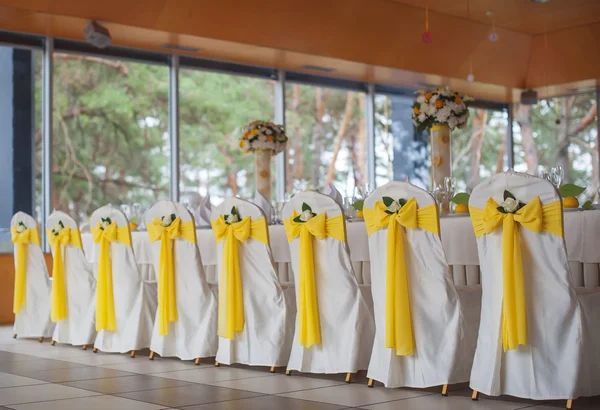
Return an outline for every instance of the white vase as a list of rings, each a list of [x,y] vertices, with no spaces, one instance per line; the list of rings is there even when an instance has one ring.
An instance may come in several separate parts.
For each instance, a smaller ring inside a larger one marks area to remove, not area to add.
[[[255,151],[255,178],[256,190],[265,196],[268,201],[271,201],[271,164],[272,150],[261,150],[259,151]]]

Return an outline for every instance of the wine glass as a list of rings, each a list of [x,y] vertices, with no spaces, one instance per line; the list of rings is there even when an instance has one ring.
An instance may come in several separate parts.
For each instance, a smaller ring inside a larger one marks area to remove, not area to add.
[[[564,178],[564,171],[562,167],[561,166],[557,166],[551,168],[549,176],[550,178],[550,182],[554,184],[558,190],[559,189]]]
[[[120,209],[125,215],[128,219],[131,219],[131,211],[130,206],[126,204],[122,204],[121,206],[120,204]]]
[[[278,201],[276,204],[277,216],[277,222],[278,224],[282,224],[283,222],[283,209],[286,203],[287,202],[282,201]]]
[[[549,180],[549,174],[545,167],[541,167],[538,172],[538,177],[544,179]]]
[[[355,201],[355,197],[345,197],[344,202],[344,212],[347,219],[352,219],[356,215],[356,211],[353,205]]]
[[[444,203],[448,203],[448,211],[450,211],[450,205],[451,207],[450,201],[454,196],[456,189],[456,177],[447,176],[445,177],[444,178],[444,188],[445,194]]]

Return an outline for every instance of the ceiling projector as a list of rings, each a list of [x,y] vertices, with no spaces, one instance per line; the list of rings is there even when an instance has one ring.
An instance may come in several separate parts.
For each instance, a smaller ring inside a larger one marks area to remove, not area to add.
[[[108,30],[104,27],[92,20],[84,29],[83,33],[86,40],[94,46],[98,48],[104,48],[108,46],[111,42],[111,36]]]
[[[537,104],[538,100],[538,92],[532,89],[529,89],[522,92],[520,102],[525,105],[532,105]]]

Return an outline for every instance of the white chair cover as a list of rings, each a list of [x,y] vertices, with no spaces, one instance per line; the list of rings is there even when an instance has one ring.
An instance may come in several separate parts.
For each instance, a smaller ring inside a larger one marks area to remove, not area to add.
[[[411,356],[398,356],[394,348],[385,348],[387,228],[383,228],[369,235],[369,250],[371,265],[371,286],[374,306],[376,329],[375,339],[367,377],[380,381],[387,387],[415,387],[420,388],[468,381],[474,354],[477,330],[471,332],[471,340],[466,340],[465,321],[458,292],[454,285],[442,246],[440,236],[423,229],[404,229],[404,248],[408,278],[415,349]],[[400,199],[416,198],[419,209],[435,203],[431,195],[422,189],[405,182],[390,182],[371,193],[365,201],[364,207],[373,209],[376,201],[381,201],[384,196]],[[470,324],[476,328],[478,323]]]
[[[75,246],[67,245],[63,252],[63,259],[67,297],[67,318],[56,323],[52,339],[58,343],[67,343],[73,345],[93,345],[96,335],[95,324],[95,297],[96,279],[94,275],[92,266],[85,257],[83,250]],[[47,220],[47,231],[58,225],[59,221],[72,229],[78,229],[77,222],[66,213],[59,211],[54,211]]]
[[[251,201],[260,208],[266,217],[267,221],[268,224],[272,223],[271,219],[272,213],[273,208],[271,204],[263,194],[257,190],[255,193],[255,198]]]
[[[54,330],[55,324],[50,320],[51,296],[51,282],[44,257],[40,246],[30,242],[27,248],[26,289],[26,305],[22,306],[20,312],[15,315],[14,333],[23,338],[28,338],[51,337]],[[20,221],[29,229],[39,229],[36,220],[29,215],[23,212],[17,212],[11,220],[11,228],[17,226]],[[14,250],[16,268],[17,253],[17,248],[15,245]],[[38,230],[40,237],[45,233]]]
[[[331,183],[326,186],[323,193],[329,196],[334,199],[339,206],[341,207],[345,206],[343,202],[344,200],[341,194],[334,185],[334,184]]]
[[[113,290],[117,328],[116,332],[101,330],[97,335],[94,346],[101,351],[121,353],[148,348],[150,344],[157,304],[155,295],[147,291],[137,266],[132,247],[117,241],[113,241],[110,246],[110,252],[112,267]],[[91,226],[95,228],[102,218],[109,218],[120,228],[130,223],[123,212],[111,206],[103,206],[95,211],[91,216]],[[94,260],[94,271],[97,278],[98,267],[97,256]],[[94,251],[98,256],[100,244],[94,244]]]
[[[173,241],[174,253],[176,300],[178,315],[178,320],[168,324],[168,334],[164,336],[159,336],[159,321],[155,320],[150,349],[163,357],[177,357],[183,360],[192,360],[198,358],[215,356],[217,349],[217,300],[206,279],[198,246],[182,238],[178,238]],[[168,201],[158,201],[146,212],[145,221],[147,226],[151,224],[155,218],[173,214],[181,218],[182,223],[193,220],[192,216],[184,205]],[[156,241],[151,244],[153,264],[158,278],[160,270],[160,241]],[[162,285],[159,279],[158,286]]]
[[[478,251],[481,265],[483,294],[480,329],[470,383],[471,387],[485,394],[494,396],[503,394],[532,399],[569,399],[600,394],[600,329],[598,318],[600,307],[600,293],[592,293],[582,296],[579,301],[572,281],[563,238],[544,231],[537,234],[525,228],[519,228],[521,243],[527,312],[528,344],[503,353],[501,329],[501,317],[503,293],[502,254],[502,227],[498,227],[493,233],[480,236],[477,240]],[[560,199],[558,192],[548,181],[529,175],[508,172],[493,176],[476,187],[471,194],[469,205],[483,209],[488,198],[492,197],[498,204],[502,203],[504,190],[510,191],[518,200],[527,203],[538,195],[543,206]]]
[[[294,287],[282,289],[275,269],[270,246],[254,239],[250,238],[238,244],[245,324],[243,331],[235,334],[235,341],[219,337],[219,344],[216,360],[221,363],[228,364],[239,363],[249,365],[276,366],[286,366],[289,359],[293,336],[293,328],[296,309]],[[213,211],[212,220],[216,219],[221,215],[229,215],[234,205],[242,218],[249,216],[254,220],[264,217],[263,210],[253,203],[236,198],[228,198]],[[216,276],[220,280],[225,239],[217,245],[218,254]]]
[[[197,226],[210,226],[210,219],[212,211],[212,206],[210,200],[210,195],[208,194],[203,198],[201,200],[199,206],[197,209],[195,217]]]
[[[361,292],[353,270],[347,243],[328,237],[322,240],[314,239],[314,263],[321,329],[322,344],[306,349],[298,341],[299,321],[297,316],[292,350],[287,370],[313,373],[353,373],[363,369],[367,369],[373,343],[374,331],[374,324],[372,311]],[[303,202],[307,203],[315,214],[326,213],[327,219],[342,214],[341,206],[331,197],[315,192],[309,191],[297,194],[284,206],[283,217],[289,220],[294,210],[301,212]],[[300,241],[298,237],[289,243],[295,282],[298,283]]]

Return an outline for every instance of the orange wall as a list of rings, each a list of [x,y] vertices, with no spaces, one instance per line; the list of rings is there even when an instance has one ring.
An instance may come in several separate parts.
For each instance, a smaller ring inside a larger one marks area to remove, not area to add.
[[[0,324],[12,324],[14,321],[14,315],[12,310],[13,306],[14,273],[14,261],[13,254],[7,253],[0,253],[0,282],[2,285],[0,288]],[[49,273],[52,274],[52,257],[50,253],[44,254]]]

